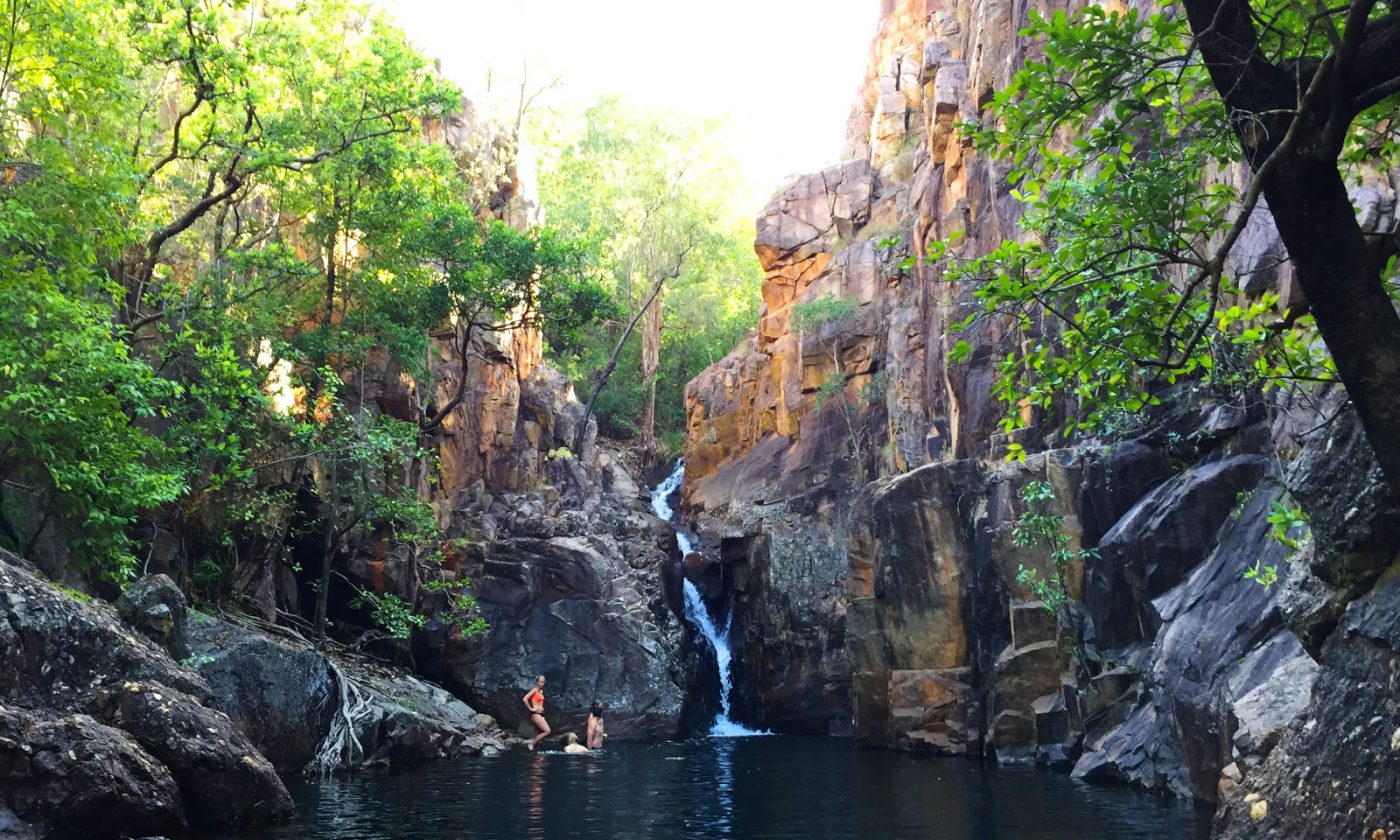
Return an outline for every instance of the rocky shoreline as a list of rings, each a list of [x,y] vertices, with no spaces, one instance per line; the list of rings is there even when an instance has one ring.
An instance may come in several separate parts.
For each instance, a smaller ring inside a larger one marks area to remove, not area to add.
[[[13,555],[0,553],[0,783],[0,837],[127,837],[222,829],[287,817],[294,806],[279,773],[298,773],[311,766],[340,769],[492,753],[512,742],[512,736],[444,691],[400,669],[329,657],[303,642],[261,633],[187,609],[177,588],[161,575],[139,580],[115,607],[66,592],[38,577]],[[122,614],[139,618],[140,630],[122,621]],[[186,654],[182,664],[171,655],[172,648]]]

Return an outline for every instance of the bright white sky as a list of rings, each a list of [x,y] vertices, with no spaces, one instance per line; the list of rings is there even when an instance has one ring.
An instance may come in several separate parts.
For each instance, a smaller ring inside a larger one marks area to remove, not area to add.
[[[726,118],[720,137],[743,168],[749,191],[735,200],[749,216],[756,213],[787,176],[814,171],[838,160],[844,140],[846,119],[861,79],[879,8],[876,0],[515,0],[379,0],[405,30],[476,101],[482,101],[489,69],[495,93],[515,98],[521,66],[527,66],[531,89],[562,76],[561,86],[545,96],[556,105],[585,106],[602,93],[616,93],[639,105],[705,118]]]

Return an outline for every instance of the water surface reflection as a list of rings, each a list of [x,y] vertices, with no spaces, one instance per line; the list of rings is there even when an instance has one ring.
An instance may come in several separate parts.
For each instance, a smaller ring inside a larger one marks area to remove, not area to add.
[[[514,750],[501,756],[305,782],[295,786],[299,812],[294,822],[239,836],[351,840],[495,838],[765,838],[937,838],[941,840],[1152,840],[1190,840],[1208,837],[1209,815],[1184,803],[1126,790],[1088,786],[1061,775],[1024,768],[984,768],[970,761],[920,758],[898,753],[855,749],[848,740],[772,737],[651,744],[618,744],[588,757]]]

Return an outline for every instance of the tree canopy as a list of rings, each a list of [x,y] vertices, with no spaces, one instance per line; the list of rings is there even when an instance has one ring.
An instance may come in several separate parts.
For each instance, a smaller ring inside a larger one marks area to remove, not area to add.
[[[1400,320],[1393,306],[1395,231],[1364,229],[1347,189],[1394,165],[1397,147],[1394,120],[1400,81],[1400,17],[1369,0],[1317,8],[1267,0],[1191,0],[1155,14],[1090,8],[1033,20],[1026,34],[1044,49],[997,98],[986,119],[966,127],[983,149],[1005,162],[1027,236],[979,257],[954,237],[932,251],[952,279],[974,282],[981,305],[966,318],[1008,315],[1028,339],[1000,362],[999,395],[1009,404],[1008,428],[1024,422],[1021,406],[1066,404],[1069,430],[1099,431],[1160,400],[1167,389],[1190,386],[1234,392],[1284,382],[1343,381],[1394,491],[1400,488],[1400,442],[1389,431],[1400,418],[1395,372],[1400,369]],[[1276,225],[1304,298],[1283,305],[1271,287],[1254,283],[1251,273],[1271,273],[1278,265],[1240,259],[1241,234],[1262,216]],[[1037,329],[1037,318],[1047,313],[1058,326],[1047,335]],[[953,356],[965,356],[971,346],[959,341]]]
[[[530,326],[575,330],[599,308],[604,293],[579,269],[580,247],[547,228],[520,232],[490,217],[499,172],[472,169],[429,135],[462,100],[400,33],[361,4],[342,0],[272,3],[170,0],[11,0],[0,14],[0,542],[25,553],[47,534],[72,547],[73,565],[119,583],[139,569],[136,547],[160,527],[187,542],[187,580],[198,596],[221,598],[241,559],[264,557],[284,563],[284,538],[271,523],[292,521],[323,544],[320,601],[341,539],[353,528],[390,533],[429,560],[436,555],[436,522],[404,470],[433,468],[425,441],[450,406],[395,417],[366,402],[353,377],[368,366],[400,372],[426,390],[429,342],[444,334],[465,362],[474,332]]]
[[[735,166],[711,140],[711,128],[671,114],[646,111],[606,96],[572,120],[556,116],[542,141],[541,198],[551,225],[587,244],[594,267],[607,287],[614,310],[609,329],[572,342],[550,335],[559,360],[582,394],[588,394],[617,349],[617,372],[609,377],[596,407],[603,430],[615,435],[652,434],[656,429],[671,438],[674,450],[683,424],[683,390],[686,382],[730,350],[756,319],[761,271],[752,250],[752,220],[735,217],[727,200]],[[639,333],[618,344],[630,319],[639,314]],[[655,287],[659,303],[641,312]]]

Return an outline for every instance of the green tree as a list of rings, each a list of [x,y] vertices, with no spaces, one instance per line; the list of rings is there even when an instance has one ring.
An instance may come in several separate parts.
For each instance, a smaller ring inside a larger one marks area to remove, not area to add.
[[[680,430],[683,385],[715,357],[728,351],[756,316],[760,271],[752,252],[751,222],[734,219],[725,211],[733,165],[714,147],[708,126],[693,125],[678,117],[636,110],[613,98],[604,98],[581,114],[576,129],[565,120],[545,142],[540,190],[550,223],[586,243],[616,307],[605,334],[574,339],[550,333],[551,347],[599,415],[604,429],[615,434],[637,434],[650,443],[658,429]]]
[[[547,323],[575,332],[604,297],[584,273],[573,271],[578,249],[547,229],[521,233],[484,219],[478,175],[424,135],[461,98],[400,33],[359,3],[331,0],[284,4],[174,0],[13,0],[0,6],[0,543],[27,552],[46,531],[71,545],[74,562],[119,583],[132,576],[138,541],[156,527],[175,532],[187,550],[186,583],[197,597],[224,598],[240,564],[281,561],[287,523],[302,520],[322,542],[316,624],[323,627],[329,578],[349,534],[383,535],[407,545],[431,572],[436,528],[407,473],[430,469],[418,417],[390,418],[365,401],[357,382],[371,364],[424,381],[430,338],[457,323],[463,366],[473,332]],[[445,609],[470,608],[470,595],[455,580]]]
[[[1400,440],[1388,432],[1400,418],[1394,371],[1400,368],[1400,319],[1393,305],[1390,268],[1397,245],[1394,235],[1364,232],[1347,194],[1347,182],[1393,166],[1397,146],[1392,121],[1400,78],[1400,19],[1369,0],[1312,9],[1270,0],[1187,0],[1185,13],[1110,12],[1098,7],[1033,20],[1027,34],[1044,43],[1044,60],[1030,62],[993,104],[996,123],[970,127],[982,147],[1010,163],[1009,181],[1025,207],[1025,241],[1005,243],[990,255],[965,260],[967,246],[950,240],[933,255],[947,260],[951,278],[976,281],[983,314],[1010,314],[1027,339],[1001,363],[998,394],[1012,406],[1070,400],[1071,428],[1099,429],[1114,415],[1158,402],[1162,390],[1182,380],[1232,391],[1284,381],[1342,379],[1394,492],[1400,489]],[[1247,295],[1227,270],[1245,227],[1266,202],[1308,303],[1280,313],[1271,294]],[[1246,181],[1238,190],[1209,173],[1228,173],[1237,162],[1245,165]],[[1036,319],[1044,313],[1059,325],[1052,335],[1037,334]]]

